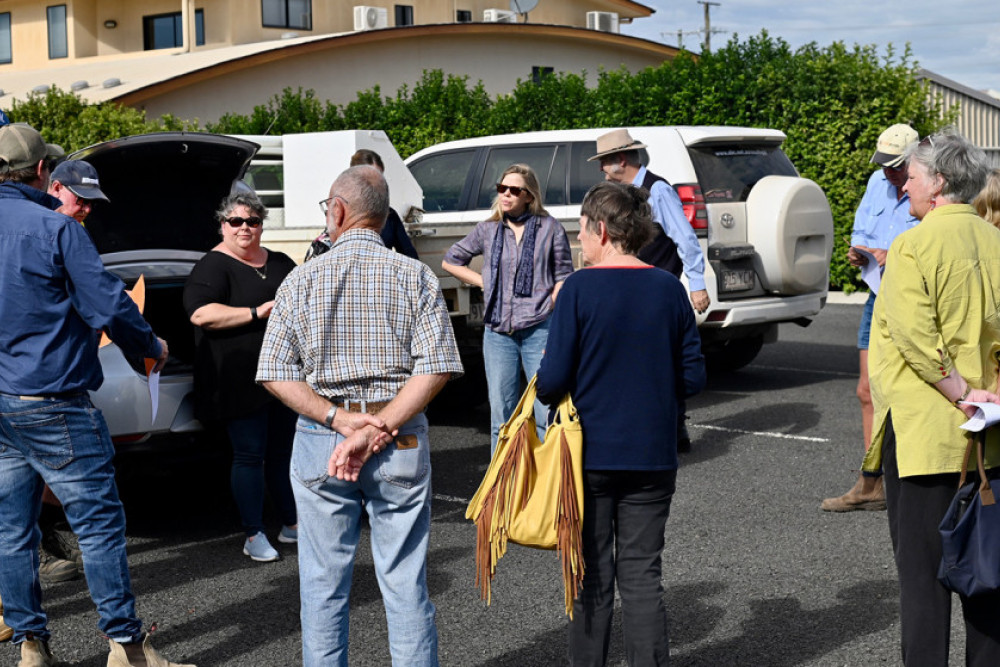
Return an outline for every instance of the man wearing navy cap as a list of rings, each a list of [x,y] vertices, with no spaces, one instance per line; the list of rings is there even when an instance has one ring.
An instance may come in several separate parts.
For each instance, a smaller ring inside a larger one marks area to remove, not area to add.
[[[97,171],[93,166],[83,160],[68,160],[58,164],[51,174],[48,192],[63,203],[56,211],[75,219],[82,224],[91,211],[95,200],[109,201],[108,197],[101,191]]]

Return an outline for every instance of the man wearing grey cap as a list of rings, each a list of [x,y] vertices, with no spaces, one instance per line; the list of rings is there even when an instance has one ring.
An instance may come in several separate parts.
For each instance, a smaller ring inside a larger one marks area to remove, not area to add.
[[[114,480],[113,447],[104,418],[91,402],[88,394],[104,382],[97,354],[101,330],[106,332],[127,353],[157,360],[153,370],[160,371],[168,356],[167,344],[153,334],[119,279],[105,270],[89,234],[75,221],[54,211],[62,202],[46,193],[54,151],[31,126],[17,124],[0,127],[0,257],[0,363],[0,527],[0,590],[4,605],[4,621],[14,630],[13,642],[20,646],[20,667],[45,667],[58,664],[48,645],[50,634],[41,604],[37,523],[43,486],[47,483],[62,502],[73,531],[78,535],[88,587],[97,605],[100,632],[110,639],[109,667],[176,667],[153,650],[135,610],[125,547],[125,517]]]
[[[75,219],[82,224],[91,211],[95,200],[110,201],[101,189],[97,172],[93,166],[83,160],[68,160],[58,164],[51,174],[48,193],[63,202],[57,211]]]
[[[894,124],[881,134],[870,162],[881,166],[871,176],[855,218],[848,258],[852,266],[863,266],[868,260],[856,250],[861,249],[872,254],[883,269],[889,247],[896,236],[916,225],[918,220],[909,213],[909,197],[902,189],[908,175],[904,153],[905,147],[918,140],[918,133],[907,124]],[[823,500],[821,507],[822,511],[845,512],[863,510],[886,510],[885,493],[881,474],[860,473],[854,486],[844,495]],[[857,342],[860,360],[860,375],[856,393],[861,404],[864,444],[866,452],[870,446],[874,411],[869,386],[868,359],[868,344],[876,293],[871,292],[865,306],[859,328]]]

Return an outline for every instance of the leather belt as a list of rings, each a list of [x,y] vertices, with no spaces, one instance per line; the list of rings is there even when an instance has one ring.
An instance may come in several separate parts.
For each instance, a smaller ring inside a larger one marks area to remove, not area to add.
[[[373,414],[383,409],[388,405],[390,401],[371,401],[340,399],[335,399],[331,402],[341,409],[354,413],[360,413],[365,412]]]
[[[16,397],[20,400],[25,401],[65,400],[75,398],[83,395],[87,392],[71,392],[67,393],[46,395],[20,395]]]

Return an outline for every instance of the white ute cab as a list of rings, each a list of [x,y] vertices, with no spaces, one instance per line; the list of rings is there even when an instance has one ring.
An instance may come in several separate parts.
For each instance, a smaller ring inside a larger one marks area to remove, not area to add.
[[[632,137],[648,146],[642,162],[673,185],[680,197],[687,217],[701,243],[706,262],[705,281],[712,303],[708,311],[697,318],[705,352],[714,367],[736,369],[751,362],[765,342],[777,341],[777,325],[782,322],[805,324],[825,306],[833,241],[833,220],[827,200],[818,184],[800,176],[780,147],[787,136],[778,130],[719,126],[628,127]],[[603,178],[597,163],[586,160],[596,153],[596,139],[610,128],[593,128],[490,136],[443,143],[421,150],[405,161],[423,190],[425,212],[421,222],[407,226],[424,260],[436,267],[447,248],[488,216],[497,180],[504,169],[515,161],[530,164],[539,176],[545,206],[567,229],[579,267],[577,238],[582,198],[590,187]],[[456,336],[471,343],[482,326],[481,294],[442,274],[442,286],[456,321]]]

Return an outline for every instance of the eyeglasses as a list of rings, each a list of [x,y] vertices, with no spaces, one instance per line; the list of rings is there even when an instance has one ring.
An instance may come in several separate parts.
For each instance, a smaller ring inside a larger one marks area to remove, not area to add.
[[[322,212],[325,217],[328,213],[328,211],[330,206],[330,202],[335,199],[339,199],[345,204],[349,204],[350,202],[341,196],[337,195],[334,195],[326,199],[319,201],[319,205]]]
[[[511,195],[515,197],[519,197],[523,192],[527,192],[526,188],[515,186],[510,186],[498,183],[496,186],[497,194],[503,194],[508,191],[509,191]]]
[[[253,216],[245,218],[237,216],[232,216],[224,219],[231,227],[236,228],[240,227],[245,224],[252,228],[258,227],[262,224],[263,220],[260,216]]]

